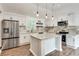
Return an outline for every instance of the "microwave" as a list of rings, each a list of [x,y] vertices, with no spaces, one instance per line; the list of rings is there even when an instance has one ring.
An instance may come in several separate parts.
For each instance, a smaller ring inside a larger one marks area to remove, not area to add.
[[[68,26],[68,21],[58,21],[57,25],[60,26]]]

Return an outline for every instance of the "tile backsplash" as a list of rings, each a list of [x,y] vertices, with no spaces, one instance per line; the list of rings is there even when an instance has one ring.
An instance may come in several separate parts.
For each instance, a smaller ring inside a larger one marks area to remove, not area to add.
[[[79,34],[79,26],[72,26],[62,27],[56,26],[53,28],[51,28],[47,31],[50,32],[55,32],[55,33],[63,30],[68,31],[70,33],[72,33]]]

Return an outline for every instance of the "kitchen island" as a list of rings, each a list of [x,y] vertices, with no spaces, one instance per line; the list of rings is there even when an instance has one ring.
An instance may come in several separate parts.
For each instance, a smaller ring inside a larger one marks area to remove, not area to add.
[[[61,43],[62,39],[61,41],[61,35],[49,33],[45,33],[41,34],[37,33],[35,33],[31,34],[30,48],[30,52],[31,51],[33,55],[38,56],[42,56],[46,55],[51,52],[55,50],[63,51],[62,50],[62,41]]]

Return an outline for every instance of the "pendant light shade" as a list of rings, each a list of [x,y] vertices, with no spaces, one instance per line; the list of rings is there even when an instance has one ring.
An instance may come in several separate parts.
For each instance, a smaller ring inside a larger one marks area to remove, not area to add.
[[[52,21],[54,19],[53,12],[53,7],[52,8]],[[53,3],[52,5],[53,6]]]
[[[38,13],[39,4],[37,4],[37,9],[36,16],[39,17],[39,11]]]
[[[54,16],[52,16],[52,21],[54,18]]]
[[[48,17],[46,12],[46,14],[46,20]]]
[[[37,10],[36,16],[38,17],[39,16],[39,12]]]
[[[47,19],[48,18],[47,11],[47,2],[46,5],[46,13],[45,18]]]

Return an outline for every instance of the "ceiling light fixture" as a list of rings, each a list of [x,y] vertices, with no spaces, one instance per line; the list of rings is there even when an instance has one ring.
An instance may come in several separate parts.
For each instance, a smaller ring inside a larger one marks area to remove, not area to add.
[[[53,12],[53,3],[52,6],[52,21],[54,19]]]
[[[53,15],[52,17],[52,21],[54,19]]]
[[[45,18],[47,19],[48,18],[47,11],[47,3],[46,6],[46,13]]]
[[[46,12],[46,14],[46,20],[48,17]]]
[[[39,14],[39,13],[38,10],[36,15],[38,18]]]
[[[37,9],[36,16],[39,17],[38,7],[38,3],[37,5]]]

